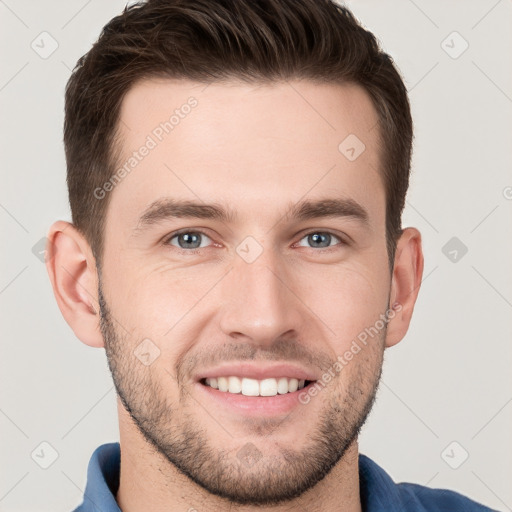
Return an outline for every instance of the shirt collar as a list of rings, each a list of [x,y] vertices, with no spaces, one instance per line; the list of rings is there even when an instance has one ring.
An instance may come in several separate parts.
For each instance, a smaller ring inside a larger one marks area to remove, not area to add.
[[[118,442],[100,445],[93,453],[88,466],[87,477],[87,482],[82,505],[73,512],[121,512],[115,498],[119,486],[120,466],[120,446]]]
[[[389,512],[389,510],[401,511],[401,497],[398,486],[384,470],[372,460],[363,454],[359,454],[359,471],[360,493],[361,505],[363,512]]]

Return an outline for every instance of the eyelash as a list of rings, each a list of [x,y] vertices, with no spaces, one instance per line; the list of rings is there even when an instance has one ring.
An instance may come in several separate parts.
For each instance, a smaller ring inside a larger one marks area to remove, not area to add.
[[[199,234],[211,239],[211,238],[208,234],[201,230],[184,229],[173,233],[164,239],[163,245],[167,246],[171,246],[182,253],[193,254],[197,254],[201,249],[205,249],[208,247],[189,249],[185,249],[180,247],[174,246],[169,242],[181,234]],[[311,249],[321,250],[323,252],[329,251],[334,249],[338,246],[346,246],[350,244],[339,235],[329,231],[323,231],[316,229],[318,230],[312,230],[302,235],[299,242],[310,235],[315,234],[327,234],[339,240],[339,243],[329,247],[321,248],[308,247]]]

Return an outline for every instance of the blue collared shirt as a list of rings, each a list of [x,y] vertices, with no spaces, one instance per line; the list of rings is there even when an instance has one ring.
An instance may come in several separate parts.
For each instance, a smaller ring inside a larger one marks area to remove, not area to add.
[[[497,512],[489,508],[477,503],[458,493],[443,489],[434,489],[411,483],[402,483],[396,484],[387,473],[367,456],[359,454],[359,465],[360,493],[363,512]],[[83,503],[73,512],[121,512],[115,498],[119,484],[120,460],[120,443],[109,443],[100,446],[94,452],[89,462],[86,486]]]

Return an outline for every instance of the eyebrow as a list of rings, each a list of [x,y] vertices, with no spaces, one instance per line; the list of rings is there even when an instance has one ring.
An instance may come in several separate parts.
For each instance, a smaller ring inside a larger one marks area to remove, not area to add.
[[[186,200],[181,200],[170,198],[163,198],[155,201],[142,213],[134,230],[136,232],[140,232],[153,225],[175,218],[192,218],[216,220],[227,223],[234,223],[238,217],[235,211],[215,203],[209,204]],[[351,198],[327,198],[313,201],[304,200],[290,204],[282,219],[286,221],[296,220],[301,221],[319,218],[341,218],[346,217],[354,219],[368,227],[369,217],[367,210],[360,204]]]

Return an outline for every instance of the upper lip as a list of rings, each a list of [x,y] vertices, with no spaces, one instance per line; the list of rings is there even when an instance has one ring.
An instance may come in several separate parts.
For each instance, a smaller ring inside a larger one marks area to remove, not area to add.
[[[211,378],[233,376],[249,378],[259,380],[284,377],[289,378],[295,378],[299,380],[317,380],[317,376],[310,370],[290,363],[258,364],[243,362],[219,365],[196,374],[196,380],[199,381],[205,378]]]

